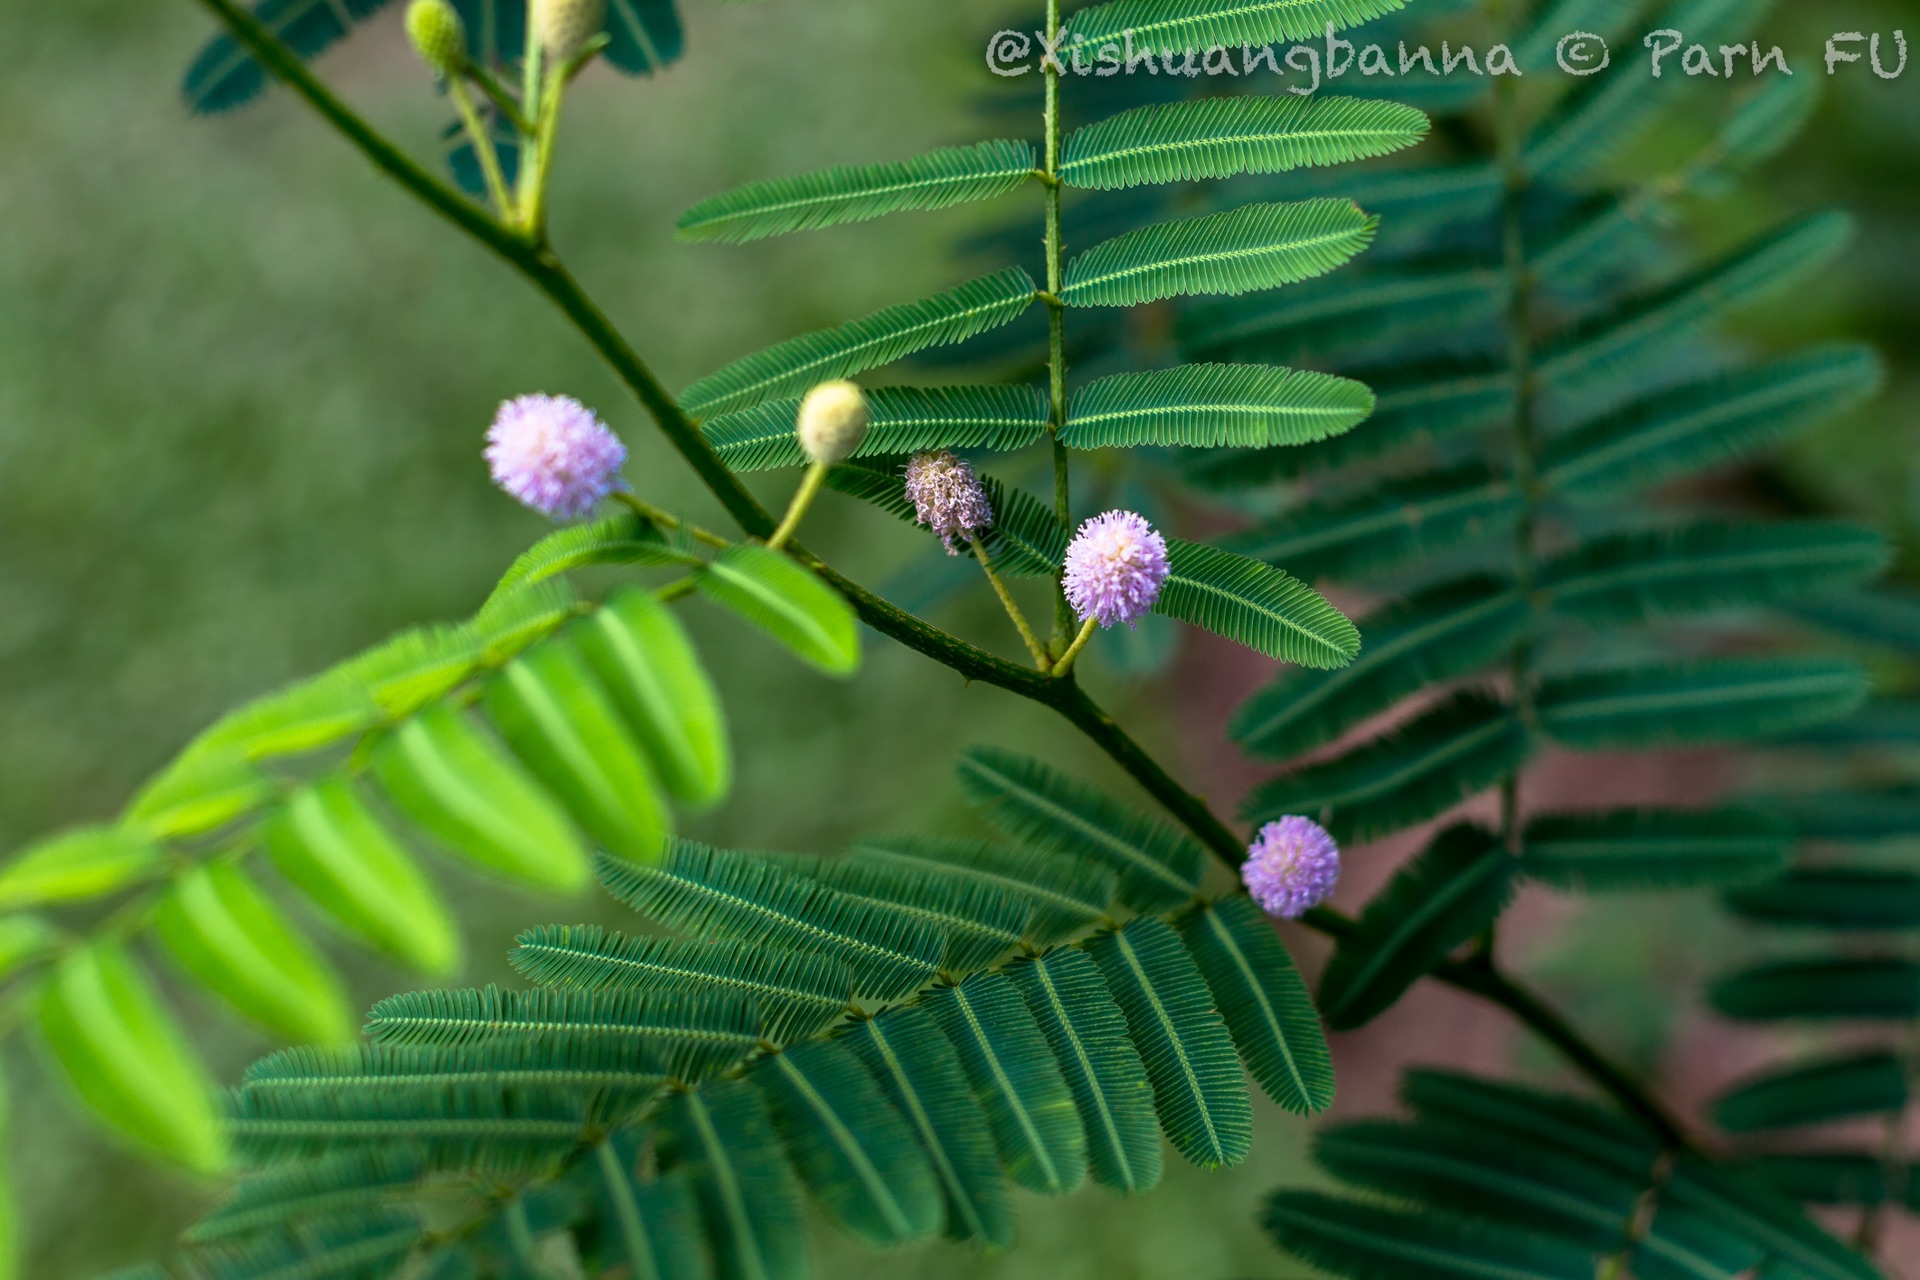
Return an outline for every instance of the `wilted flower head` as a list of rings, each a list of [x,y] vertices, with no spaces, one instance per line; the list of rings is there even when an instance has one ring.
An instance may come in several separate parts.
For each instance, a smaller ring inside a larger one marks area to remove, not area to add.
[[[1069,602],[1082,619],[1093,618],[1104,628],[1123,622],[1133,625],[1152,608],[1170,571],[1165,539],[1139,514],[1117,509],[1087,520],[1066,551],[1063,585]]]
[[[1242,869],[1242,877],[1252,897],[1268,914],[1285,919],[1296,919],[1331,896],[1341,870],[1338,846],[1326,829],[1304,816],[1291,815],[1263,825]]]
[[[906,493],[915,505],[917,520],[942,538],[950,555],[959,555],[961,546],[992,525],[993,513],[984,487],[971,464],[948,450],[916,453],[906,466]]]
[[[618,474],[626,459],[626,447],[586,406],[571,398],[535,394],[504,402],[487,434],[486,456],[495,483],[519,502],[555,520],[577,519],[587,514],[618,485]]]
[[[797,415],[796,433],[804,453],[813,462],[834,465],[852,456],[864,438],[870,421],[870,413],[865,395],[857,384],[846,380],[836,380],[815,385],[803,399]]]

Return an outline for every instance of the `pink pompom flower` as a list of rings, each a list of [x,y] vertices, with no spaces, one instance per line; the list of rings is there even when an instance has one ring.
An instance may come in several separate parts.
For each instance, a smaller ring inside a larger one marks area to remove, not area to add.
[[[1063,584],[1068,600],[1080,618],[1096,620],[1103,628],[1124,622],[1131,626],[1148,613],[1159,596],[1170,570],[1166,540],[1141,515],[1125,510],[1112,510],[1085,522],[1066,551]]]
[[[587,515],[616,488],[628,452],[620,440],[590,409],[569,396],[525,395],[502,404],[488,433],[484,454],[496,484],[522,504],[554,520],[573,520]]]
[[[1339,848],[1330,834],[1317,823],[1303,816],[1291,815],[1263,825],[1242,868],[1242,878],[1252,897],[1270,915],[1292,921],[1326,900],[1333,891],[1341,871]]]

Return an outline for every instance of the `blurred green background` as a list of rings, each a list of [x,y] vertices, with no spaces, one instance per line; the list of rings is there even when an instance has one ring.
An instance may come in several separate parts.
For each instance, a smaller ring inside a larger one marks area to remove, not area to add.
[[[185,738],[231,704],[328,663],[409,623],[463,615],[542,526],[486,483],[479,438],[498,400],[527,391],[569,392],[597,405],[635,450],[628,476],[652,498],[705,519],[713,513],[625,395],[542,301],[386,183],[285,97],[228,118],[192,120],[178,102],[178,75],[211,28],[190,0],[64,0],[0,7],[0,344],[0,851],[61,824],[107,815]],[[686,61],[653,84],[591,75],[572,103],[555,199],[555,235],[577,272],[674,388],[752,347],[951,284],[949,245],[977,214],[918,215],[740,248],[676,245],[672,218],[695,199],[746,179],[916,151],[976,136],[971,104],[998,87],[979,62],[1000,5],[783,0],[750,8],[693,1]],[[849,835],[953,816],[952,750],[974,739],[1015,743],[1103,773],[1042,714],[883,645],[854,685],[828,686],[741,634],[694,617],[733,716],[742,769],[734,800],[697,833],[740,845],[829,849]],[[1920,497],[1915,457],[1920,266],[1913,240],[1920,182],[1920,69],[1888,86],[1860,74],[1837,81],[1814,134],[1773,167],[1751,219],[1820,202],[1859,208],[1864,235],[1823,307],[1768,320],[1766,333],[1847,332],[1884,344],[1901,376],[1869,418],[1837,425],[1784,458],[1775,477],[1794,502],[1910,530]],[[1047,1277],[1296,1276],[1253,1231],[1257,1197],[1301,1171],[1301,1128],[1268,1110],[1249,1166],[1210,1177],[1171,1163],[1167,1188],[1138,1203],[1095,1192],[1026,1208],[1022,1248],[1001,1260],[944,1247],[912,1255],[916,1275]],[[36,1280],[66,1280],[153,1255],[212,1191],[123,1155],[78,1123],[29,1053],[8,1057],[14,1103],[9,1146]],[[327,76],[418,153],[431,153],[444,109],[400,37],[397,7],[320,65]],[[612,913],[461,883],[473,982],[505,975],[501,957],[518,927]],[[809,538],[879,582],[920,546],[876,514],[836,506]],[[1775,23],[1807,75],[1829,29],[1892,30],[1908,2],[1791,12]],[[1148,742],[1175,754],[1216,731],[1177,722],[1148,685],[1123,689]],[[221,1017],[195,1017],[195,1039],[229,1073],[266,1047]],[[1543,962],[1571,997],[1599,993],[1590,976],[1637,968],[1575,965],[1565,940]],[[366,1001],[400,986],[399,974],[344,959]],[[836,1252],[825,1274],[861,1274],[894,1262]],[[974,633],[1012,639],[984,612]],[[1612,1018],[1628,1033],[1642,1008]]]

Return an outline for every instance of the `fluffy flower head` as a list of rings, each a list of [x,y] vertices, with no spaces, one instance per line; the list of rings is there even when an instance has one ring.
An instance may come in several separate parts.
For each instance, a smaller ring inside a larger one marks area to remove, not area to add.
[[[618,474],[626,459],[626,447],[588,408],[568,396],[528,395],[503,403],[487,435],[486,457],[495,483],[521,503],[557,521],[583,517],[619,485]]]
[[[1081,619],[1093,618],[1104,628],[1123,622],[1133,626],[1155,604],[1170,570],[1166,541],[1140,514],[1117,509],[1088,520],[1081,527],[1066,552],[1063,584],[1069,602]]]
[[[1324,828],[1304,816],[1291,815],[1263,825],[1242,868],[1242,878],[1252,897],[1271,916],[1295,920],[1330,897],[1341,871],[1338,845]]]
[[[984,487],[971,465],[948,450],[916,453],[906,466],[906,493],[915,505],[917,520],[943,539],[950,555],[959,555],[961,546],[992,525],[993,513]]]
[[[857,384],[846,380],[837,380],[815,385],[804,397],[797,415],[796,433],[804,454],[813,462],[834,465],[852,456],[866,435],[870,420],[870,412],[865,395]]]

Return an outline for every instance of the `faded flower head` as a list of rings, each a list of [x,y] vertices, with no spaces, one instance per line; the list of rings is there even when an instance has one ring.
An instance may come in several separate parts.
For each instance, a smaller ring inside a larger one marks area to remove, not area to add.
[[[1291,815],[1263,825],[1242,868],[1242,878],[1254,900],[1271,916],[1292,920],[1326,900],[1332,893],[1341,871],[1338,845],[1325,829],[1307,817]]]
[[[563,64],[573,59],[588,41],[604,29],[606,16],[606,0],[532,0],[529,12],[529,21],[535,38],[546,56],[556,64]]]
[[[993,524],[993,513],[984,486],[970,463],[949,451],[941,450],[915,454],[906,465],[906,493],[914,503],[917,520],[942,538],[950,555],[959,555],[961,547]]]
[[[804,454],[813,462],[834,465],[851,457],[864,439],[870,420],[868,403],[861,388],[849,380],[835,380],[816,385],[805,396],[798,411],[796,432]]]
[[[1087,520],[1066,551],[1063,585],[1069,602],[1081,619],[1093,618],[1104,628],[1123,622],[1131,626],[1151,610],[1170,571],[1166,541],[1140,514],[1117,509]]]
[[[467,60],[465,27],[459,14],[448,0],[413,0],[406,13],[405,22],[409,38],[424,61],[441,77],[451,79],[461,74]]]
[[[587,514],[619,485],[618,474],[626,459],[626,447],[587,407],[570,397],[535,394],[504,402],[487,434],[486,457],[496,484],[521,503],[555,520],[577,519]]]

